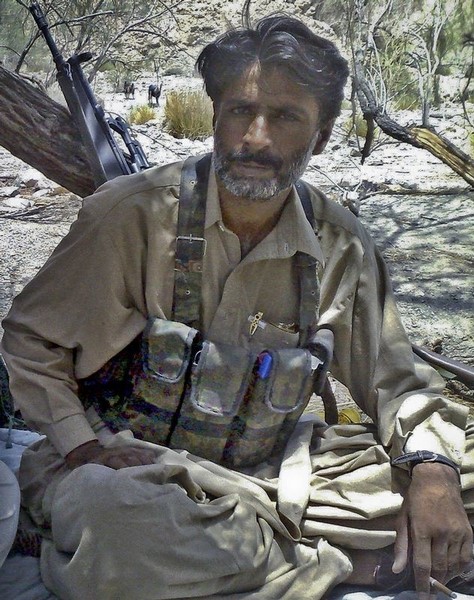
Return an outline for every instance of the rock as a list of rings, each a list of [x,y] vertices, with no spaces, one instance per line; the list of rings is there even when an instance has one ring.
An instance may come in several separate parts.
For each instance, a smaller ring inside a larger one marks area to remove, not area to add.
[[[15,180],[15,185],[29,188],[34,189],[51,189],[58,185],[45,178],[43,174],[37,170],[30,167],[25,170],[20,171],[20,172]]]
[[[7,187],[0,188],[0,196],[7,197],[11,197],[16,196],[19,192],[20,190],[18,186],[5,186]]]
[[[32,195],[33,198],[39,198],[45,196],[49,194],[50,190],[48,189],[42,188],[44,189],[40,189],[34,192]]]
[[[2,201],[2,205],[12,209],[19,210],[23,210],[30,207],[34,205],[34,201],[18,196],[13,198],[8,198]]]

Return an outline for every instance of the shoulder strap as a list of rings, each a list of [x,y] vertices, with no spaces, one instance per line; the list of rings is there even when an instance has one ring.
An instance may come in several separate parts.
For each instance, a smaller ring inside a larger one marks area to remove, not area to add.
[[[300,268],[299,278],[300,284],[300,346],[304,347],[307,346],[316,328],[319,316],[320,291],[318,273],[317,275],[318,263],[312,256],[302,253],[297,253],[297,263]],[[298,180],[295,185],[297,192],[302,204],[305,214],[313,229],[315,224],[315,220],[313,208],[309,191],[306,183],[302,180]]]
[[[301,271],[300,276],[301,301],[300,306],[300,332],[301,345],[307,347],[313,355],[317,357],[320,362],[313,381],[313,392],[320,396],[323,402],[326,422],[331,425],[338,423],[338,410],[336,398],[327,378],[327,372],[332,361],[334,348],[334,335],[331,329],[323,327],[318,330],[316,327],[319,317],[320,289],[317,273],[317,265],[312,265],[308,262]],[[304,181],[299,180],[295,185],[306,216],[314,231],[316,222],[308,186]],[[310,256],[302,254],[307,259],[315,260]],[[303,326],[307,327],[304,331]]]
[[[203,259],[206,249],[206,242],[204,235],[207,188],[211,157],[211,153],[200,157],[190,157],[184,163],[181,174],[180,193],[177,232],[175,256],[175,274],[172,319],[189,325],[199,329],[201,317],[200,313],[201,302],[202,268]]]

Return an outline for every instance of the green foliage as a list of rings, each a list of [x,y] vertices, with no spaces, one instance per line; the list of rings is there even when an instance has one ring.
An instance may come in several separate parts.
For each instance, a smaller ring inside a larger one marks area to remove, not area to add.
[[[410,40],[405,36],[388,35],[381,33],[379,39],[380,48],[378,55],[372,55],[369,66],[374,72],[372,79],[374,87],[383,87],[383,91],[379,93],[379,100],[383,105],[387,104],[392,105],[398,110],[413,109],[419,105],[419,93],[413,69],[409,65]]]
[[[128,115],[128,120],[130,123],[140,125],[148,122],[151,120],[156,119],[156,113],[154,109],[146,104],[144,105],[138,105],[131,108]]]
[[[397,93],[393,101],[393,105],[396,110],[415,110],[419,108],[420,103],[420,99],[418,95],[413,88],[411,89],[405,89],[405,91]]]
[[[200,91],[171,91],[167,95],[164,111],[167,129],[172,136],[179,138],[187,138],[193,140],[204,139],[212,134],[212,105],[210,100],[204,92]]]

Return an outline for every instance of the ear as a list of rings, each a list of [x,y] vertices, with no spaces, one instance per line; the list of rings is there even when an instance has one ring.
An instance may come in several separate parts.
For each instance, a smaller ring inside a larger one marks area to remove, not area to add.
[[[320,129],[312,154],[315,155],[322,153],[331,136],[335,121],[335,119],[331,119]]]

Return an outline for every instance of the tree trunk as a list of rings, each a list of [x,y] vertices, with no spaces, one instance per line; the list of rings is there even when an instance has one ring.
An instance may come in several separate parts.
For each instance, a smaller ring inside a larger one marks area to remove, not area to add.
[[[0,144],[17,157],[42,172],[45,176],[74,193],[83,197],[93,192],[95,187],[91,171],[80,135],[67,109],[59,104],[15,74],[0,66]]]

